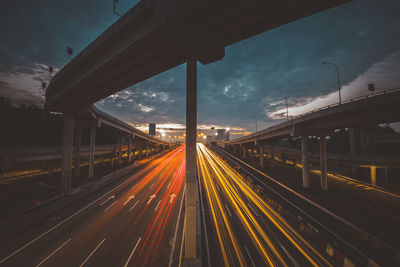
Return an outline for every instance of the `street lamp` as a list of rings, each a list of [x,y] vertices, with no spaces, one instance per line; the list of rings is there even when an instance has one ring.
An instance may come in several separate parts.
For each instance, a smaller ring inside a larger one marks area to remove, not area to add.
[[[340,75],[338,66],[334,63],[328,62],[324,62],[321,64],[327,64],[335,66],[337,73],[338,90],[339,92],[339,105],[341,102],[341,93],[340,89],[341,91],[340,79]]]
[[[255,116],[251,115],[249,115],[255,119],[255,124],[256,128],[255,126],[256,132],[257,134],[257,118]]]
[[[289,121],[288,110],[288,99],[289,98],[285,97],[286,107],[286,113],[287,121]]]

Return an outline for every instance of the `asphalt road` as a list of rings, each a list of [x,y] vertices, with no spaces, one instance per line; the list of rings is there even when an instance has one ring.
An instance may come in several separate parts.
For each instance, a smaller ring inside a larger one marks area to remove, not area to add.
[[[178,214],[182,206],[184,190],[184,172],[185,168],[184,153],[184,145],[159,158],[152,161],[138,172],[120,183],[109,185],[102,189],[102,193],[93,194],[79,204],[60,210],[58,214],[53,215],[45,221],[25,229],[9,240],[2,240],[0,247],[0,266],[150,266],[168,266],[176,229]]]
[[[308,242],[268,203],[261,198],[243,178],[243,177],[220,158],[203,145],[199,143],[198,147],[199,171],[202,181],[202,195],[210,210],[209,214],[211,221],[208,225],[212,249],[210,249],[210,259],[212,267],[222,265],[229,266],[333,266],[334,262],[325,253],[321,253]]]
[[[219,157],[246,181],[256,192],[263,199],[277,211],[281,214],[284,219],[290,222],[294,229],[299,232],[302,237],[326,258],[336,266],[349,266],[350,263],[361,266],[372,265],[379,263],[385,266],[396,266],[400,263],[397,250],[393,247],[366,231],[353,224],[342,217],[310,199],[309,198],[285,185],[277,177],[272,177],[258,170],[220,148],[214,147],[217,157]],[[357,208],[350,204],[353,208],[354,212],[357,212]],[[377,225],[378,229],[383,225]]]

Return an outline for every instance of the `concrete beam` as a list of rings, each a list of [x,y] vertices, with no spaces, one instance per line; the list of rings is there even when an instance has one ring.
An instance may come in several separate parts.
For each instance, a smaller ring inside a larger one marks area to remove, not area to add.
[[[96,128],[95,126],[91,126],[90,131],[90,135],[89,154],[89,179],[93,179],[94,175],[94,165],[95,147],[96,132]]]
[[[62,180],[62,189],[64,193],[68,193],[71,191],[72,161],[73,145],[73,141],[74,125],[75,121],[74,117],[70,114],[65,113],[64,116],[63,137],[62,156],[62,166],[61,164],[62,172],[61,178]]]
[[[185,206],[185,219],[186,225],[184,230],[185,232],[185,259],[197,259],[197,195],[198,191],[197,186],[196,142],[197,138],[197,61],[193,56],[187,60],[187,74],[186,97],[186,183]]]
[[[327,192],[328,190],[327,170],[327,165],[326,146],[326,136],[321,136],[320,139],[320,161],[321,181],[321,190]]]
[[[303,183],[303,187],[308,189],[310,186],[309,178],[309,174],[308,152],[308,143],[307,136],[303,136],[301,137],[302,151],[302,161],[303,169],[302,167]]]

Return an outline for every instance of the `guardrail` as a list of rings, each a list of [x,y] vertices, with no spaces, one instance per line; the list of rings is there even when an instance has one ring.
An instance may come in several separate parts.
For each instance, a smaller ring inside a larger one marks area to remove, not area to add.
[[[296,123],[294,122],[297,120],[303,118],[330,108],[337,107],[341,106],[345,104],[351,103],[365,99],[372,99],[372,98],[384,95],[395,92],[400,91],[400,87],[396,88],[394,88],[378,92],[373,94],[365,95],[350,99],[340,102],[324,106],[302,114],[296,116],[292,116],[288,121],[281,122],[279,123],[262,130],[234,140],[229,141],[226,143],[231,143],[237,141],[244,140],[248,138],[255,137],[262,135],[263,133],[271,131],[285,126],[289,126]]]

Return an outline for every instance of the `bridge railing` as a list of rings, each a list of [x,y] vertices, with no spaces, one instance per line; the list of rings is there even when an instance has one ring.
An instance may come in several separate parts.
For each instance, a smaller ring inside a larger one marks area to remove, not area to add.
[[[396,87],[398,88],[394,88],[378,92],[378,93],[371,94],[360,96],[340,102],[324,106],[299,115],[290,117],[289,121],[284,121],[274,125],[255,133],[233,140],[232,141],[243,139],[253,136],[257,136],[261,134],[265,131],[268,131],[279,128],[285,125],[287,125],[293,122],[298,119],[308,116],[314,113],[320,112],[327,109],[345,104],[350,103],[364,99],[372,98],[375,97],[398,91],[400,91],[400,87]]]

